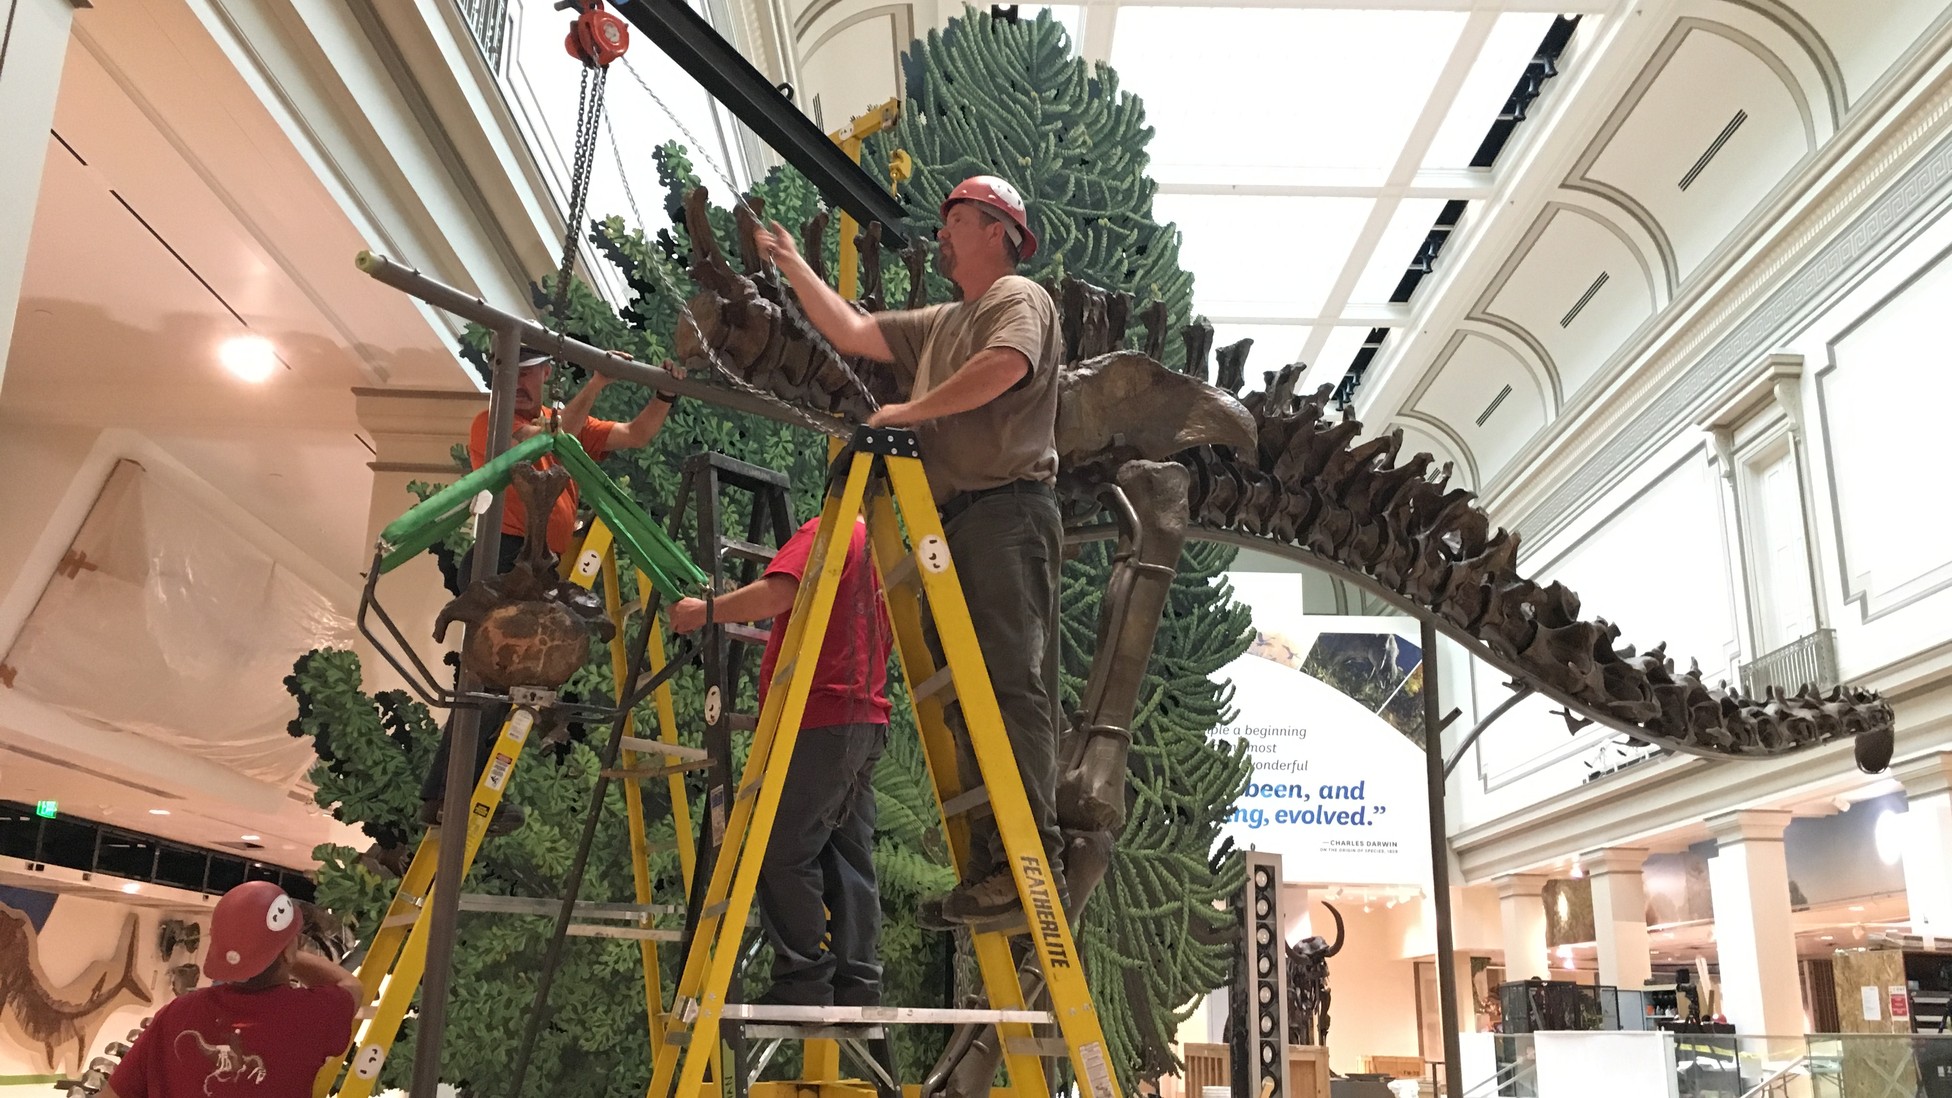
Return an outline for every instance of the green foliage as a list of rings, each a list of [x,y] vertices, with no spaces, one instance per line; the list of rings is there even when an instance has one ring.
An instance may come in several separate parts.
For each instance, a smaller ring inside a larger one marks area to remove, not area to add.
[[[1155,184],[1146,174],[1151,134],[1140,99],[1119,91],[1116,73],[1103,63],[1087,63],[1074,54],[1067,33],[1048,11],[1014,24],[966,9],[965,14],[917,45],[903,58],[908,101],[888,144],[910,152],[916,170],[901,194],[913,225],[928,228],[939,222],[938,206],[957,183],[974,174],[995,174],[1015,183],[1026,200],[1041,247],[1022,272],[1043,281],[1066,275],[1131,294],[1140,303],[1156,298],[1167,303],[1172,334],[1189,321],[1193,277],[1179,266],[1177,228],[1152,221]],[[932,273],[930,299],[948,300],[949,285]],[[1181,366],[1184,347],[1171,338],[1165,364]],[[1143,333],[1135,316],[1129,337],[1139,347]]]

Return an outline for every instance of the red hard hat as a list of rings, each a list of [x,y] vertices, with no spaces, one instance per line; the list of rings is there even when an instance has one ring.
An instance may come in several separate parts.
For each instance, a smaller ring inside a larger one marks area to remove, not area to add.
[[[252,881],[231,889],[220,899],[213,911],[209,954],[203,969],[214,981],[237,981],[251,979],[266,971],[302,929],[302,919],[294,901],[276,884],[268,881]]]
[[[1038,246],[1037,238],[1029,226],[1026,205],[1019,191],[1009,182],[996,176],[980,175],[968,178],[953,189],[941,204],[940,213],[945,220],[952,205],[959,201],[971,201],[1001,213],[1021,234],[1019,256],[1026,260],[1034,255]]]

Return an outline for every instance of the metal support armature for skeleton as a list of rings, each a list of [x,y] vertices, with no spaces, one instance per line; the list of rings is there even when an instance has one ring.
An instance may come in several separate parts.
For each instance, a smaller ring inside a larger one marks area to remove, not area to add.
[[[1876,694],[1847,688],[1747,697],[1704,681],[1698,667],[1679,672],[1660,645],[1643,654],[1614,645],[1619,631],[1603,619],[1581,620],[1578,596],[1557,582],[1541,585],[1515,572],[1519,535],[1492,526],[1468,490],[1449,488],[1451,468],[1422,453],[1398,463],[1402,432],[1366,439],[1351,415],[1328,416],[1329,387],[1298,397],[1299,366],[1268,373],[1264,390],[1241,398],[1247,341],[1217,351],[1218,385],[1207,383],[1212,331],[1202,323],[1184,330],[1186,372],[1163,367],[1166,311],[1157,301],[1135,312],[1131,298],[1068,280],[1051,289],[1063,317],[1066,355],[1059,382],[1059,492],[1073,525],[1092,524],[1109,509],[1119,544],[1087,687],[1061,751],[1059,814],[1069,845],[1072,911],[1080,910],[1109,865],[1113,837],[1124,822],[1130,726],[1180,549],[1189,535],[1252,544],[1309,561],[1436,625],[1471,652],[1564,707],[1567,714],[1673,750],[1719,758],[1762,758],[1853,737],[1859,766],[1874,773],[1890,761],[1893,713]],[[693,275],[700,288],[678,333],[678,354],[689,362],[716,359],[744,384],[801,408],[859,423],[894,389],[874,363],[844,361],[810,330],[781,279],[755,261],[750,203],[736,210],[744,270],[727,264],[710,230],[702,188],[686,197]],[[960,1035],[930,1080],[949,1096],[985,1090],[996,1064],[994,1035]],[[1144,351],[1122,349],[1124,332],[1135,315],[1146,333]]]

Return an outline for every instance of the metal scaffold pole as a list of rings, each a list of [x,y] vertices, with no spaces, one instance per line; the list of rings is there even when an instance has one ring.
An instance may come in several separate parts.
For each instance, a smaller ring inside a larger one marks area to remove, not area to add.
[[[1442,727],[1436,626],[1426,618],[1421,624],[1423,714],[1433,893],[1436,927],[1435,959],[1439,989],[1439,1008],[1443,1047],[1446,1098],[1463,1098],[1464,1082],[1460,1070],[1461,1048],[1448,858],[1449,854],[1445,816],[1445,760],[1441,739]]]

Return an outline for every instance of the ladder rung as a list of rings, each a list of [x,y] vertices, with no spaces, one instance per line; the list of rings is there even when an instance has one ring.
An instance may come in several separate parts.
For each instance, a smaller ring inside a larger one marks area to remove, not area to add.
[[[963,814],[988,803],[989,799],[986,786],[978,786],[952,798],[943,804],[942,811],[945,818],[951,818]]]
[[[1060,1038],[1013,1037],[1004,1040],[1004,1050],[1006,1054],[1051,1058],[1069,1058],[1069,1046]]]
[[[605,769],[599,771],[600,776],[608,778],[626,780],[653,780],[708,769],[714,766],[710,760],[697,760],[684,762],[662,767]]]
[[[460,897],[459,910],[488,913],[556,916],[560,912],[561,901],[556,899],[464,893]],[[573,915],[583,918],[610,919],[638,919],[655,915],[683,914],[684,908],[678,905],[656,904],[651,905],[579,901],[574,905]]]
[[[913,693],[914,700],[918,702],[933,697],[939,693],[944,694],[943,700],[944,704],[954,701],[957,697],[951,669],[946,665],[917,686]]]
[[[420,912],[415,910],[386,917],[382,923],[382,929],[413,925],[420,916]]]
[[[767,1040],[776,1038],[794,1040],[814,1040],[818,1039],[852,1041],[881,1039],[886,1037],[886,1029],[879,1025],[814,1025],[783,1023],[739,1023],[744,1038],[755,1040]]]
[[[770,630],[758,628],[754,626],[742,624],[727,624],[722,627],[729,639],[742,643],[763,647],[767,644],[770,638]]]
[[[739,713],[729,713],[724,715],[724,723],[729,729],[747,731],[757,731],[759,720],[758,715]]]
[[[623,737],[620,742],[623,749],[643,754],[657,754],[688,761],[709,761],[709,755],[705,749],[670,743],[659,739],[636,737]]]
[[[664,942],[676,942],[682,939],[682,933],[676,930],[605,925],[601,924],[572,924],[566,929],[569,936],[614,939],[646,940]]]
[[[728,902],[720,901],[704,907],[700,913],[701,920],[706,919],[716,918],[724,914],[728,908]]]
[[[889,590],[893,590],[906,584],[915,578],[918,572],[917,560],[912,552],[903,556],[888,569],[883,581],[884,587]]]
[[[762,563],[769,563],[776,554],[776,550],[768,546],[738,539],[724,538],[719,541],[721,554]]]
[[[721,1010],[721,1018],[748,1021],[818,1024],[920,1024],[937,1025],[1018,1023],[1025,1024],[1051,1024],[1054,1016],[1046,1011],[1022,1010],[885,1007],[841,1007],[728,1004]]]
[[[740,788],[735,795],[734,803],[748,800],[757,794],[761,786],[761,781],[755,781]]]

